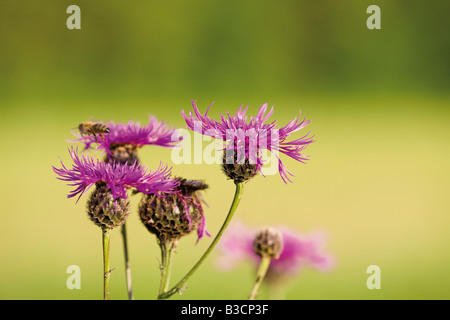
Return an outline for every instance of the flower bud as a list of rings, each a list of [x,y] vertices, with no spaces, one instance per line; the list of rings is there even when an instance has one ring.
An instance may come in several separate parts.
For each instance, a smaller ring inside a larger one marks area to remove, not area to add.
[[[253,244],[253,248],[254,252],[260,256],[267,256],[277,259],[280,255],[282,251],[283,247],[282,235],[277,231],[271,228],[266,228],[257,233],[254,239]]]
[[[121,198],[114,199],[114,197],[105,183],[99,182],[96,184],[96,188],[91,194],[87,202],[87,212],[90,219],[95,224],[100,227],[114,228],[123,225],[130,213],[128,200]]]
[[[177,193],[165,193],[164,197],[154,194],[144,194],[139,206],[139,212],[141,220],[149,232],[155,234],[159,241],[163,242],[176,241],[196,229],[203,230],[202,224],[204,224],[204,220],[203,211],[198,193],[199,190],[205,189],[209,186],[198,180],[192,180],[180,179],[180,185],[177,189]]]
[[[256,175],[258,170],[257,164],[252,164],[247,157],[243,160],[238,160],[237,151],[232,152],[229,150],[225,150],[223,155],[223,159],[222,170],[226,176],[230,179],[235,181],[235,183],[239,183],[248,181]]]

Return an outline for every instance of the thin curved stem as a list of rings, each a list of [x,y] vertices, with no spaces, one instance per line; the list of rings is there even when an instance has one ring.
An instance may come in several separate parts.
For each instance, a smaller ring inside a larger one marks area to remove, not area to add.
[[[234,198],[230,208],[227,216],[221,228],[216,236],[208,248],[202,256],[198,261],[192,268],[173,288],[159,295],[159,299],[168,299],[174,294],[180,291],[189,278],[191,277],[215,247],[232,218],[234,214],[242,196],[244,187],[243,182],[235,182],[236,188]]]
[[[127,238],[126,227],[126,223],[124,223],[121,228],[122,237],[123,241],[124,254],[125,264],[126,282],[128,295],[128,299],[130,300],[134,300],[134,297],[132,291],[132,286],[131,269],[129,259],[128,251]]]
[[[158,295],[159,300],[160,295],[168,290],[170,281],[172,261],[172,254],[175,248],[174,247],[173,242],[161,242],[160,244],[162,261],[161,262],[161,277],[159,290]]]
[[[249,298],[249,300],[253,300],[255,299],[257,295],[262,282],[266,274],[270,264],[271,260],[270,256],[264,255],[263,255],[261,259],[260,264],[257,271],[257,276],[251,292]]]
[[[109,300],[110,277],[109,259],[110,257],[110,233],[111,229],[106,227],[102,227],[102,234],[103,256],[103,290],[103,299],[105,300]]]

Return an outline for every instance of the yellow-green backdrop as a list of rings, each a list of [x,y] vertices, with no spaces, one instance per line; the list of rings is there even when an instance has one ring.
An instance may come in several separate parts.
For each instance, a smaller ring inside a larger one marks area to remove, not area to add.
[[[188,109],[193,98],[204,111],[215,100],[210,116],[248,104],[251,115],[264,103],[275,106],[274,118],[282,126],[299,114],[312,121],[308,127],[318,140],[304,152],[312,157],[306,166],[286,158],[286,165],[296,176],[293,184],[284,184],[278,176],[258,177],[249,182],[235,217],[250,227],[285,224],[305,235],[321,229],[328,234],[325,251],[335,256],[336,264],[332,272],[322,273],[307,269],[291,281],[286,299],[446,299],[450,297],[449,137],[450,42],[447,21],[449,1],[402,1],[398,0],[210,1],[24,1],[2,0],[0,4],[0,112],[1,120],[0,187],[0,299],[102,299],[101,231],[88,220],[84,207],[85,195],[78,204],[65,196],[71,189],[56,178],[50,166],[59,164],[59,157],[67,164],[70,130],[88,119],[122,122],[134,120],[146,123],[149,113],[176,127],[185,126],[179,112]],[[189,290],[173,299],[246,299],[254,277],[252,267],[245,263],[232,272],[219,272],[215,266],[219,253],[214,252],[189,282]],[[147,233],[136,215],[137,198],[132,199],[134,213],[128,218],[128,232],[135,299],[155,299],[159,280],[159,251],[154,237]],[[208,231],[214,236],[224,219],[233,196],[233,183],[226,180],[217,165],[173,165],[173,173],[194,179],[205,179],[211,187],[205,194]],[[211,242],[208,237],[195,246],[195,234],[180,241],[174,263],[173,282],[186,272]],[[120,230],[112,231],[112,258],[111,299],[127,299]],[[151,169],[161,161],[171,164],[171,150],[157,147],[143,147],[140,159]],[[81,8],[81,30],[68,30],[66,8],[73,3]],[[369,290],[366,285],[368,265],[378,265],[381,270],[381,290]],[[374,4],[381,8],[381,30],[367,29],[367,6]],[[68,265],[81,266],[81,289],[69,290],[66,285]]]

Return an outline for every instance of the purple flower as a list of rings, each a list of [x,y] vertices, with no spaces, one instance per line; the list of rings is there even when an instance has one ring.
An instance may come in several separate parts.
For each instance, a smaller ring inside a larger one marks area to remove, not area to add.
[[[287,175],[294,175],[289,172],[277,154],[282,153],[300,162],[304,163],[309,157],[301,153],[309,144],[313,142],[312,137],[308,137],[309,132],[304,136],[295,140],[287,141],[287,138],[293,133],[300,130],[309,124],[311,121],[300,120],[301,113],[286,125],[280,128],[275,125],[276,121],[265,123],[271,116],[273,112],[273,106],[266,115],[267,108],[267,104],[262,105],[255,117],[251,116],[249,121],[246,114],[248,106],[243,110],[241,106],[234,115],[230,115],[226,110],[226,116],[220,114],[220,121],[213,120],[207,115],[212,105],[212,103],[203,115],[200,111],[195,102],[196,101],[192,101],[194,112],[191,111],[187,116],[183,109],[181,113],[186,123],[187,128],[196,132],[216,138],[226,142],[226,149],[236,152],[235,160],[242,163],[246,160],[256,165],[256,169],[260,171],[263,164],[261,150],[265,149],[276,154],[278,161],[278,170],[282,179],[287,184],[286,180],[292,182]]]
[[[146,168],[136,163],[132,166],[117,163],[111,164],[93,158],[85,154],[78,155],[78,149],[72,148],[68,150],[73,162],[73,168],[68,170],[61,160],[62,169],[53,167],[54,172],[58,175],[59,180],[70,182],[68,185],[76,188],[68,194],[68,199],[79,195],[78,199],[88,190],[94,185],[99,182],[104,182],[115,199],[120,198],[127,199],[127,188],[134,188],[143,193],[152,193],[157,194],[174,192],[174,190],[180,183],[176,180],[170,178],[170,169],[166,166],[160,165],[156,171],[148,173]]]
[[[155,145],[165,147],[173,147],[178,140],[174,141],[172,140],[175,130],[172,126],[168,126],[163,122],[159,122],[156,117],[151,116],[147,125],[143,126],[138,122],[129,121],[128,124],[120,123],[115,124],[112,120],[105,125],[109,128],[109,133],[103,134],[103,138],[99,138],[92,135],[82,136],[77,135],[78,139],[69,141],[72,142],[83,142],[87,150],[93,144],[99,143],[96,149],[102,150],[111,158],[115,157],[114,149],[120,146],[132,146],[135,150],[145,145]]]
[[[293,231],[286,227],[275,228],[281,233],[283,245],[281,253],[278,259],[272,259],[266,276],[268,279],[278,279],[298,274],[303,268],[310,267],[319,271],[326,271],[331,269],[334,264],[333,258],[328,254],[323,253],[324,243],[323,234],[316,234],[308,236],[301,235]],[[259,230],[250,230],[240,223],[236,223],[228,229],[227,234],[222,238],[221,249],[223,253],[218,262],[218,267],[223,270],[229,270],[234,268],[238,262],[245,260],[249,260],[256,266],[259,264],[261,257],[255,253],[253,246],[254,239]]]

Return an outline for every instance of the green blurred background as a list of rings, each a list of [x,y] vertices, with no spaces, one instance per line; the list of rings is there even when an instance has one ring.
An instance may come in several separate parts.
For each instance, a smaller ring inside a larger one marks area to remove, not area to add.
[[[121,122],[135,119],[146,124],[149,114],[178,127],[184,126],[179,110],[190,110],[190,99],[195,99],[203,111],[212,101],[216,102],[209,115],[215,117],[226,110],[235,111],[241,103],[250,106],[249,114],[254,114],[262,103],[276,106],[273,118],[283,125],[298,115],[298,109],[311,123],[308,127],[318,140],[304,152],[312,157],[306,166],[286,158],[285,164],[296,176],[293,184],[285,185],[278,176],[258,177],[249,182],[235,218],[251,227],[285,224],[305,235],[323,229],[328,235],[326,249],[336,260],[336,267],[328,274],[305,270],[288,288],[286,299],[450,299],[449,166],[450,39],[447,18],[450,7],[449,1],[332,1],[209,1],[203,0],[181,1],[24,1],[2,0],[0,4],[0,105],[1,169],[0,299],[102,299],[101,231],[87,219],[83,200],[66,199],[70,188],[56,178],[50,166],[68,162],[70,129],[89,119]],[[253,271],[248,263],[229,273],[216,270],[216,251],[192,278],[187,292],[173,299],[246,299],[252,283]],[[157,293],[159,249],[134,212],[127,222],[135,299],[154,299]],[[234,192],[233,183],[225,179],[217,165],[174,165],[174,174],[206,180],[211,187],[205,194],[208,229],[214,236],[224,219]],[[195,246],[195,234],[181,240],[175,260],[173,282],[187,271],[207,247],[211,239],[205,239]],[[120,230],[112,233],[112,258],[111,299],[127,299]],[[171,164],[171,150],[155,147],[142,148],[141,160],[151,168],[161,160]],[[73,3],[81,7],[81,30],[66,29],[67,7]],[[381,6],[381,30],[368,30],[366,8],[373,3]],[[367,267],[374,264],[381,267],[381,290],[366,289]],[[75,264],[81,267],[81,290],[67,290],[67,266]],[[132,200],[134,210],[138,199]]]

